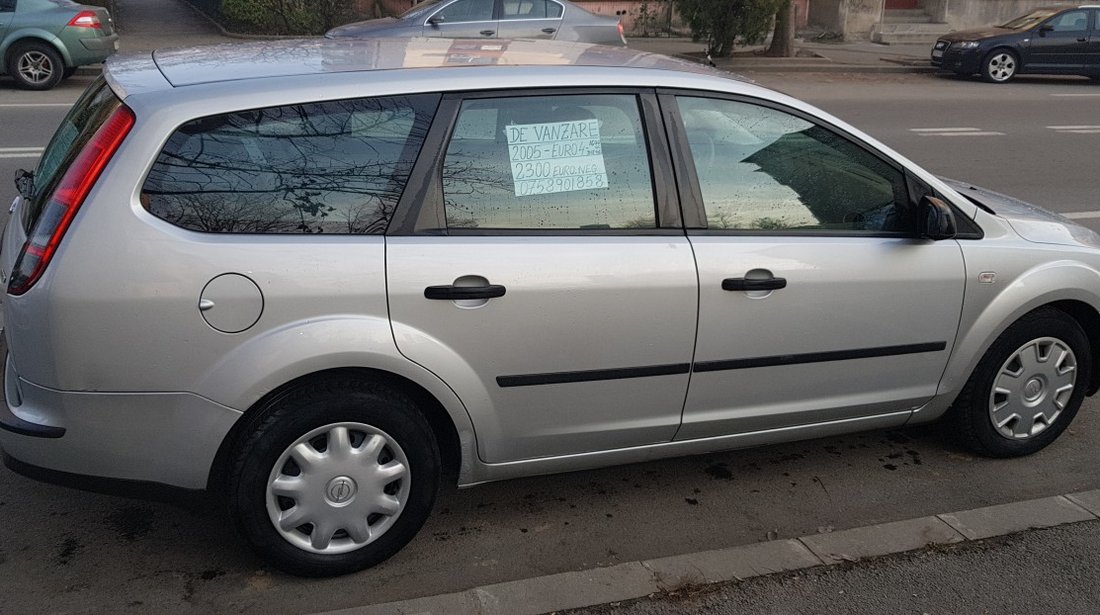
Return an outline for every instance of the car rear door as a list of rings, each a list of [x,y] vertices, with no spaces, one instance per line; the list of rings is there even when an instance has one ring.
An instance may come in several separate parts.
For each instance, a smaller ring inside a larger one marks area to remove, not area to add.
[[[1025,72],[1042,72],[1075,73],[1083,70],[1089,45],[1089,31],[1090,11],[1086,9],[1076,9],[1063,12],[1051,18],[1039,26],[1031,40],[1029,53],[1024,66]]]
[[[1088,46],[1086,53],[1086,72],[1092,76],[1096,77],[1100,77],[1100,9],[1091,9],[1091,27]]]
[[[551,39],[555,38],[563,22],[564,6],[554,0],[501,0],[500,4],[498,37],[503,38],[518,38]]]
[[[917,238],[909,184],[903,169],[846,135],[803,114],[754,99],[670,92],[661,96],[662,107],[671,111],[669,126],[680,183],[690,190],[681,194],[689,237],[698,263],[700,283],[699,329],[692,378],[678,440],[842,421],[871,428],[899,424],[935,394],[956,334],[964,291],[964,262],[957,240],[933,241]]]
[[[644,90],[533,91],[445,97],[428,140],[439,149],[435,157],[423,155],[387,234],[387,274],[391,317],[397,346],[406,357],[437,374],[455,390],[474,420],[481,460],[497,462],[580,453],[670,441],[679,425],[695,338],[697,291],[695,262],[680,223],[669,165],[648,162],[667,158],[654,95]]]
[[[0,41],[3,41],[13,17],[16,3],[16,0],[0,0]]]

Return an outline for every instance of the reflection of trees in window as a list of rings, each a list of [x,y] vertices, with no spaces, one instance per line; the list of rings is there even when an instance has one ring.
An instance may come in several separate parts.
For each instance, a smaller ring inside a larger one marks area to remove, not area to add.
[[[247,111],[193,120],[174,133],[149,174],[142,195],[143,204],[155,215],[183,227],[210,232],[235,233],[325,233],[358,234],[383,232],[401,195],[439,97],[434,95],[324,102]]]

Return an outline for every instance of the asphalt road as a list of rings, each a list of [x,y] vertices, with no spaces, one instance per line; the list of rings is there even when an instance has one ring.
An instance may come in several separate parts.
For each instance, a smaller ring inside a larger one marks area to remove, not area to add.
[[[1029,459],[986,461],[963,452],[930,427],[860,435],[557,476],[519,480],[443,494],[434,515],[414,542],[388,563],[359,575],[326,581],[294,579],[266,569],[250,555],[220,515],[92,494],[35,483],[0,468],[0,587],[3,612],[122,612],[131,611],[306,612],[448,592],[500,581],[845,528],[1100,487],[1095,450],[1100,437],[1100,403],[1090,400],[1075,424],[1056,445]],[[1047,127],[1100,125],[1100,87],[1075,80],[1032,79],[1001,87],[920,75],[760,75],[756,79],[818,104],[871,133],[931,170],[1028,198],[1062,212],[1100,211],[1095,181],[1100,134],[1073,133]],[[19,92],[0,80],[0,106],[0,117],[0,200],[15,195],[4,179],[35,158],[4,157],[19,148],[43,147],[66,109],[62,105],[74,101],[86,79],[45,94]],[[926,128],[971,128],[989,135],[943,136]],[[1100,218],[1081,220],[1100,231]]]
[[[1100,590],[1095,582],[1100,574],[1100,523],[1090,522],[1048,530],[1039,530],[986,541],[880,558],[859,563],[757,578],[720,587],[687,588],[665,595],[626,604],[569,611],[568,615],[833,615],[900,614],[947,615],[961,613],[973,615],[1018,615],[1040,613],[1047,615],[1082,615],[1100,612]]]

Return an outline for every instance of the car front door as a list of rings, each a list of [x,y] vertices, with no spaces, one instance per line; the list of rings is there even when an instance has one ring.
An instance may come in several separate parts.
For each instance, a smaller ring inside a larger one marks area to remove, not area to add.
[[[463,38],[497,38],[497,22],[495,18],[495,0],[455,0],[426,17],[422,30],[425,37]]]
[[[564,6],[554,0],[501,0],[501,5],[498,36],[502,38],[520,38],[551,39],[555,38],[561,26],[564,12]]]
[[[873,426],[899,424],[935,394],[956,334],[964,289],[964,265],[959,242],[920,240],[907,174],[895,164],[842,134],[799,113],[751,100],[669,94],[661,95],[662,107],[671,110],[669,127],[673,142],[682,144],[680,179],[691,191],[682,195],[687,220],[689,207],[702,204],[687,232],[698,263],[700,284],[699,328],[692,378],[678,440],[842,421]]]
[[[387,275],[391,317],[397,346],[404,355],[445,380],[463,401],[476,427],[479,458],[490,463],[580,453],[670,441],[679,425],[693,351],[698,303],[695,262],[680,223],[671,174],[666,165],[650,165],[650,150],[659,161],[667,155],[653,92],[642,90],[571,91],[554,95],[533,92],[445,97],[428,141],[437,147],[438,156],[422,155],[387,237]]]
[[[1091,27],[1088,47],[1086,53],[1086,72],[1093,77],[1100,77],[1100,10],[1096,9],[1091,9]]]
[[[1046,72],[1073,73],[1082,71],[1089,44],[1089,27],[1090,11],[1083,9],[1076,9],[1063,12],[1051,18],[1038,27],[1031,40],[1028,56],[1024,62],[1024,71],[1029,72]]]

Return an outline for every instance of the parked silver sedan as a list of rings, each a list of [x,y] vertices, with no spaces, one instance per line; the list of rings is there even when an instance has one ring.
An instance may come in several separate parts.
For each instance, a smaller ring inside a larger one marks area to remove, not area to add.
[[[247,542],[274,566],[303,575],[340,575],[382,562],[414,538],[444,481],[461,485],[941,420],[976,453],[1000,458],[1030,454],[1054,442],[1098,385],[1095,357],[1100,345],[1100,236],[1053,214],[989,191],[938,179],[852,126],[803,102],[695,64],[630,50],[575,43],[414,39],[266,42],[165,51],[113,59],[64,120],[35,171],[22,174],[0,251],[6,362],[0,440],[9,467],[36,477],[139,492],[145,486],[224,497]]]
[[[566,0],[425,0],[396,18],[382,18],[349,24],[332,29],[325,35],[329,38],[426,37],[473,38],[483,39],[502,38],[549,39],[626,46],[621,21],[615,17],[596,15]]]

